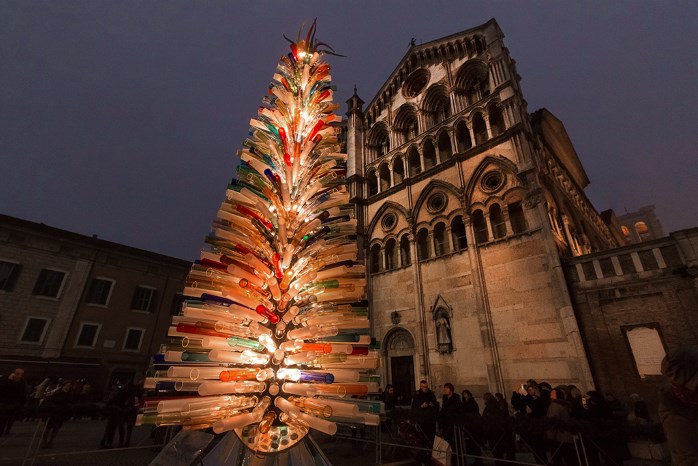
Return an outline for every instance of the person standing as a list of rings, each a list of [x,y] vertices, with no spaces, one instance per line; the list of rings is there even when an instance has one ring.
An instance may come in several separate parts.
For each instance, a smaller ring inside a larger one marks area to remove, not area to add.
[[[0,378],[0,435],[9,434],[15,419],[19,414],[24,406],[27,396],[27,386],[24,377],[24,369],[20,368],[16,368],[13,372],[6,377]]]
[[[425,379],[420,382],[420,389],[414,394],[411,407],[414,419],[416,423],[422,431],[429,448],[433,445],[436,429],[438,410],[438,403],[435,394],[428,386]]]
[[[456,437],[456,428],[462,420],[462,403],[459,395],[454,393],[454,386],[450,383],[445,383],[443,387],[443,394],[441,407],[441,411],[438,418],[439,427],[445,441],[448,442],[452,450],[452,464],[456,464],[456,454],[457,452],[455,443]]]
[[[679,466],[686,466],[698,464],[698,407],[698,347],[686,347],[667,353],[661,365],[661,371],[668,383],[659,391],[659,417],[667,439],[672,459],[672,465]]]
[[[548,421],[548,425],[545,434],[545,438],[549,441],[550,457],[555,466],[573,466],[578,463],[573,442],[573,437],[571,431],[571,405],[565,392],[562,388],[556,388],[551,391],[551,400],[548,408],[546,417]]]
[[[480,414],[479,405],[470,391],[466,389],[461,393],[463,405],[463,432],[466,454],[478,457],[482,456],[481,444],[483,440],[482,418]],[[482,458],[475,458],[474,465],[482,465]]]
[[[516,446],[513,428],[513,420],[510,414],[509,404],[502,393],[497,392],[494,396],[497,402],[500,413],[503,430],[503,436],[502,438],[505,455],[505,459],[512,461],[516,461]]]
[[[51,448],[58,432],[64,423],[71,415],[70,408],[74,400],[74,395],[72,392],[72,381],[65,381],[61,387],[50,394],[46,399],[44,405],[48,411],[49,415],[46,428],[41,442],[41,448]]]

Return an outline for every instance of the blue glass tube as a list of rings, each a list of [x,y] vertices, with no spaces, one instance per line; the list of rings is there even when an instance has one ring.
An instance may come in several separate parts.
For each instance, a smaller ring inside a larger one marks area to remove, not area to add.
[[[306,371],[301,371],[300,380],[302,382],[311,382],[331,384],[334,380],[333,374],[329,373],[310,372]]]

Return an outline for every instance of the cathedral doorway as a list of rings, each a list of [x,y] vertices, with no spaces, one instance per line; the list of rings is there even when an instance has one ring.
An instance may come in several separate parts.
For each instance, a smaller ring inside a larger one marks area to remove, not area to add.
[[[409,332],[405,329],[397,328],[390,332],[386,337],[386,359],[389,366],[388,370],[390,377],[389,381],[394,387],[395,396],[397,405],[410,405],[412,395],[415,391],[414,356],[414,340]]]

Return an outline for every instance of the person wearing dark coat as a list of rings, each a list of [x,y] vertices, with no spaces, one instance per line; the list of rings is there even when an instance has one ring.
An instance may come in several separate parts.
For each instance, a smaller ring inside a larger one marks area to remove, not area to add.
[[[512,461],[516,461],[516,445],[513,428],[513,421],[509,411],[509,404],[502,393],[495,393],[495,399],[497,400],[502,422],[503,422],[504,432],[502,440],[504,442],[505,458]]]
[[[483,443],[482,418],[480,414],[479,406],[477,402],[470,391],[466,389],[461,392],[463,407],[463,432],[466,454],[478,457],[482,456],[481,443]],[[482,458],[475,458],[474,464],[478,465],[482,464]]]
[[[420,382],[420,388],[413,396],[411,407],[414,421],[422,432],[425,443],[428,448],[432,448],[436,432],[436,428],[439,406],[433,391],[429,389],[426,379]]]
[[[394,392],[394,388],[392,384],[387,384],[384,390],[379,397],[379,400],[383,402],[385,407],[385,411],[389,411],[395,408],[396,402]]]
[[[126,434],[126,407],[133,394],[133,384],[128,384],[124,386],[117,384],[108,396],[106,401],[105,412],[107,419],[107,423],[105,427],[105,432],[100,442],[100,448],[112,448],[115,435],[118,429],[119,439],[119,446],[123,446]]]
[[[507,432],[508,416],[503,414],[500,404],[495,397],[490,392],[484,394],[485,405],[482,415],[484,436],[494,457],[498,459],[503,459],[507,449],[507,440],[505,436]],[[508,464],[500,461],[495,461],[495,466],[500,466]]]
[[[75,398],[72,392],[72,381],[65,381],[60,387],[55,390],[49,395],[44,403],[44,408],[49,415],[41,443],[41,448],[52,448],[54,439],[66,420],[70,418],[71,414],[71,408]]]
[[[550,457],[555,466],[576,466],[578,463],[573,442],[573,435],[571,432],[571,415],[572,409],[565,392],[562,388],[556,388],[551,391],[551,401],[548,408],[547,415],[548,425],[545,433],[545,437],[549,444]]]
[[[15,419],[18,416],[26,401],[27,395],[27,386],[24,377],[24,369],[18,368],[6,377],[0,378],[0,435],[9,434]]]
[[[623,427],[614,416],[613,409],[602,394],[597,391],[594,390],[587,392],[586,403],[589,425],[591,429],[591,433],[588,437],[591,441],[584,444],[589,447],[587,451],[591,464],[600,464],[605,457],[613,463],[611,464],[622,466],[627,455],[627,448],[623,431]]]
[[[452,459],[452,464],[456,464],[456,460],[457,448],[455,444],[456,436],[456,427],[461,423],[463,412],[463,406],[459,395],[454,393],[454,386],[450,383],[445,383],[443,387],[443,393],[441,411],[438,418],[438,422],[440,430],[444,439],[448,442],[452,449],[453,458]]]
[[[542,395],[539,387],[535,380],[529,380],[527,383],[522,385],[520,391],[512,394],[511,402],[517,412],[518,429],[522,440],[531,450],[534,456],[535,462],[539,464],[547,464],[547,455],[544,436],[544,420],[547,413],[548,401]]]
[[[668,353],[662,362],[661,369],[667,383],[659,392],[659,406],[658,413],[668,444],[671,453],[672,465],[677,466],[698,465],[698,399],[698,346],[680,348]]]

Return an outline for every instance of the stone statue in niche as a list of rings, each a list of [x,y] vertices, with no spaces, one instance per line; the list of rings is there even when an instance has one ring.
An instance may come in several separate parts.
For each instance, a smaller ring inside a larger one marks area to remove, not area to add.
[[[437,350],[440,352],[451,352],[453,348],[452,342],[450,321],[447,312],[443,309],[438,309],[435,314],[436,337],[437,341]]]

